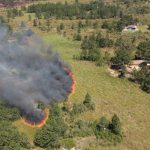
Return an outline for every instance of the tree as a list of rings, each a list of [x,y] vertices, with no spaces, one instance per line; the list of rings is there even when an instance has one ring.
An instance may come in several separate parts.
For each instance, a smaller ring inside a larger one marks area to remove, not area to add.
[[[80,21],[78,22],[78,26],[79,30],[81,27],[82,29],[84,25],[83,25],[82,21]]]
[[[122,31],[123,28],[128,25],[135,24],[136,22],[136,20],[130,15],[124,15],[122,16],[121,17],[121,18],[118,22],[116,28],[118,31]]]
[[[11,108],[7,107],[4,105],[5,106],[1,105],[0,106],[0,120],[7,121],[14,121],[20,118],[19,110],[16,108]]]
[[[115,44],[115,46],[119,49],[126,50],[127,51],[131,51],[135,49],[134,42],[133,44],[134,40],[133,38],[132,40],[127,36],[123,36],[119,38],[118,38]]]
[[[61,108],[59,106],[57,102],[53,102],[51,105],[50,112],[51,110],[51,117],[58,117],[56,118],[60,117],[61,113]]]
[[[64,28],[64,24],[62,22],[60,25],[60,30],[63,30]]]
[[[101,117],[99,123],[97,125],[97,129],[100,131],[107,130],[109,126],[109,120],[106,119],[106,117]]]
[[[141,88],[148,93],[150,93],[150,71],[146,71],[148,72],[146,73],[144,78],[141,84]]]
[[[121,123],[119,118],[115,113],[112,118],[112,121],[110,127],[111,125],[111,131],[115,134],[121,134]]]
[[[0,25],[6,23],[6,21],[4,17],[2,16],[0,16]]]
[[[61,115],[61,110],[57,103],[53,103],[51,107],[50,117],[46,124],[46,125],[39,129],[37,131],[34,138],[34,143],[39,146],[43,148],[48,148],[48,147],[52,149],[53,148],[59,148],[60,146],[60,139],[65,137],[67,128],[67,126],[64,121]]]
[[[9,121],[0,121],[0,148],[4,149],[15,150],[13,149],[18,150],[22,149],[26,148],[24,149],[29,149],[31,147],[29,142],[27,138],[24,136],[20,135],[17,129],[13,126],[12,125]]]
[[[26,27],[26,25],[24,21],[21,21],[20,27],[22,28]]]
[[[138,57],[140,57],[142,59],[150,60],[150,41],[144,41],[146,42],[142,42],[138,45],[137,49],[138,49],[137,53]]]
[[[28,16],[28,20],[31,21],[32,19],[31,15],[29,14]]]
[[[79,0],[75,0],[75,3],[79,3]]]
[[[35,18],[33,21],[33,25],[35,28],[38,24],[37,25],[37,20]]]
[[[50,31],[50,20],[48,19],[46,23],[47,25],[47,31]]]
[[[113,64],[116,64],[121,67],[122,66],[129,63],[131,59],[131,55],[130,52],[129,52],[126,50],[122,49],[118,49],[115,53],[115,55],[111,60]]]
[[[107,29],[111,31],[116,28],[116,22],[113,21],[113,22],[104,21],[102,25],[103,30],[104,29]]]
[[[96,29],[97,29],[99,24],[98,23],[96,20],[93,24],[93,28]]]
[[[37,146],[39,146],[43,148],[47,148],[49,147],[54,148],[58,148],[60,146],[59,141],[59,137],[57,133],[54,128],[55,128],[55,124],[57,126],[58,124],[51,122],[50,121],[49,126],[47,125],[42,128],[43,129],[38,129],[35,135],[34,142]]]
[[[98,33],[95,39],[96,41],[97,47],[103,48],[104,47],[111,47],[113,44],[113,42],[110,38],[109,40],[109,36],[103,37],[101,33]]]
[[[85,98],[83,102],[84,106],[87,106],[85,107],[89,110],[94,110],[95,108],[95,106],[93,102],[92,103],[92,99],[91,96],[87,93],[85,96]]]
[[[64,4],[60,3],[52,4],[54,3],[39,4],[35,4],[28,6],[28,13],[37,13],[44,15],[45,18],[55,17],[59,19],[66,18],[66,17],[71,19],[71,18],[75,17],[78,19],[94,19],[107,18],[120,17],[121,11],[122,13],[120,6],[116,6],[115,4],[110,5],[106,5],[105,2],[101,1],[93,1],[87,4],[82,4],[76,0],[76,2],[68,5],[67,3]]]
[[[89,93],[87,93],[83,102],[84,105],[87,105],[91,103],[91,95],[90,97]]]
[[[121,66],[121,69],[119,70],[120,74],[117,76],[120,78],[124,78],[125,76],[126,71],[126,67],[125,66]]]
[[[150,72],[147,68],[143,68],[139,71],[134,71],[133,74],[133,78],[136,82],[140,84],[142,89],[147,92],[150,93]]]
[[[74,35],[73,39],[79,41],[81,41],[81,37],[80,33],[78,33]]]
[[[20,10],[19,9],[18,14],[19,16],[23,16],[23,12]]]

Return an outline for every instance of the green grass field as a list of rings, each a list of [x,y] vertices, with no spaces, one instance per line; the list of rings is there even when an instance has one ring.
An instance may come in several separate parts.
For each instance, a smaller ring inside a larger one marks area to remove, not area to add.
[[[118,146],[113,149],[132,149],[147,150],[150,146],[149,140],[150,140],[149,134],[150,132],[149,124],[150,120],[149,115],[150,115],[150,111],[149,107],[150,103],[150,99],[149,95],[140,90],[138,86],[132,83],[125,79],[119,79],[111,77],[108,72],[106,67],[102,67],[100,68],[95,66],[95,64],[89,62],[77,61],[72,59],[73,54],[78,54],[80,49],[79,43],[73,42],[68,40],[63,37],[56,35],[47,35],[49,36],[43,37],[47,43],[52,44],[54,48],[60,55],[64,61],[69,63],[70,67],[71,67],[76,79],[76,85],[75,94],[68,101],[75,102],[79,102],[83,101],[85,95],[88,91],[91,95],[96,105],[96,112],[91,113],[91,112],[82,115],[81,118],[88,120],[95,119],[99,119],[103,115],[110,117],[115,113],[118,114],[121,119],[124,133],[124,143]]]
[[[28,19],[28,14],[21,17],[17,17],[10,22],[14,28],[18,26],[23,19],[27,24],[30,27],[42,37],[47,44],[51,44],[53,46],[53,50],[59,53],[60,56],[70,67],[75,76],[76,81],[75,94],[70,97],[68,101],[77,103],[81,103],[83,101],[84,97],[87,92],[91,95],[96,106],[95,112],[89,112],[85,113],[80,116],[81,119],[89,120],[93,120],[98,119],[104,115],[110,119],[115,112],[121,120],[124,134],[124,138],[123,143],[118,145],[115,147],[96,147],[95,150],[149,150],[150,144],[150,116],[150,96],[144,92],[135,84],[130,82],[126,79],[120,79],[110,76],[109,72],[107,67],[98,67],[93,63],[85,61],[81,61],[73,60],[73,55],[79,54],[80,50],[80,44],[81,43],[69,40],[61,35],[54,33],[42,33],[36,28],[32,28],[33,21],[29,22]],[[33,140],[36,129],[28,127],[21,122],[20,119],[13,124],[18,128],[20,132],[24,132],[28,137],[32,142]],[[141,26],[140,28],[143,32],[146,31],[146,26]],[[56,23],[57,24],[55,20],[51,22],[54,27]],[[75,0],[66,0],[69,2],[73,2]],[[70,31],[67,30],[66,34],[68,35]],[[82,2],[88,1],[90,0],[82,0]],[[66,21],[66,25],[71,23]],[[49,0],[49,2],[54,2],[53,0]],[[56,0],[55,2],[62,1],[60,0]],[[33,14],[32,19],[34,18]]]
[[[68,101],[77,103],[82,102],[86,93],[89,92],[93,99],[96,105],[96,109],[95,112],[88,112],[81,115],[81,119],[90,120],[98,119],[103,115],[109,118],[115,113],[120,117],[122,124],[124,134],[124,138],[123,143],[115,147],[99,147],[95,148],[96,150],[100,149],[101,150],[107,150],[105,149],[111,150],[148,150],[150,146],[150,139],[149,135],[150,131],[149,124],[150,126],[150,117],[149,119],[150,111],[149,107],[150,105],[150,96],[139,89],[138,85],[130,82],[126,79],[120,79],[111,77],[106,67],[98,67],[94,64],[90,62],[73,60],[73,55],[79,54],[80,48],[80,43],[69,40],[60,35],[52,34],[49,33],[49,35],[44,35],[43,33],[43,38],[47,44],[51,44],[53,46],[53,50],[59,53],[64,62],[68,63],[73,72],[75,76],[76,82],[75,94],[71,96]],[[31,128],[25,126],[20,122],[18,121],[14,123],[19,129],[22,132],[26,133],[28,137],[32,140],[35,132],[36,131]]]

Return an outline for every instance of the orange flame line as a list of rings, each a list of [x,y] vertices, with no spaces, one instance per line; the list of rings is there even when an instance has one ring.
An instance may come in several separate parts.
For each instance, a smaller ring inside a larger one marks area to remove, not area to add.
[[[72,80],[72,84],[70,88],[70,95],[69,93],[68,98],[75,93],[75,86],[76,82],[74,74],[71,72],[71,70],[65,67],[64,68],[64,69],[68,75]]]
[[[45,117],[37,124],[33,124],[29,122],[29,121],[24,118],[22,118],[22,122],[29,127],[34,128],[40,128],[45,124],[48,119],[49,115],[49,110],[47,109],[44,110],[45,114]]]
[[[44,111],[46,115],[45,116],[38,124],[35,124],[29,123],[29,121],[24,118],[22,118],[22,122],[26,125],[32,128],[40,128],[45,124],[48,119],[49,115],[49,110],[48,109],[44,109],[46,110]],[[76,82],[74,74],[71,72],[71,70],[66,67],[64,67],[64,69],[65,71],[72,80],[72,84],[70,88],[70,95],[69,93],[68,98],[74,94],[75,92],[75,86]]]

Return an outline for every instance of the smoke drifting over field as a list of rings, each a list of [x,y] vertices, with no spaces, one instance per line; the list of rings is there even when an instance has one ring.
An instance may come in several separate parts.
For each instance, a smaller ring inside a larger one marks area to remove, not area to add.
[[[47,48],[43,43],[41,39],[35,34],[30,31],[31,30],[24,29],[17,33],[14,33],[10,36],[9,36],[6,28],[0,26],[0,97],[2,97],[12,106],[18,107],[21,111],[28,119],[30,121],[37,122],[41,120],[44,116],[44,115],[40,110],[36,108],[36,102],[43,102],[44,104],[48,104],[55,100],[62,101],[60,100],[65,100],[70,92],[70,88],[72,84],[72,80],[64,68],[65,64],[62,62],[57,54],[52,52],[51,47]]]

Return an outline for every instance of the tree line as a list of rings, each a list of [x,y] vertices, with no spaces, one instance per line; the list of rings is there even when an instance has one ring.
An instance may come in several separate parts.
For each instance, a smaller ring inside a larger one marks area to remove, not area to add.
[[[101,19],[110,18],[119,17],[122,13],[120,7],[112,4],[113,5],[106,5],[104,2],[100,1],[92,1],[92,2],[85,4],[79,3],[69,4],[66,2],[65,4],[59,3],[54,4],[54,3],[36,4],[30,5],[28,8],[28,13],[35,13],[38,18],[40,18],[43,16],[47,19],[55,16],[57,18],[62,19],[66,18],[73,19],[73,18],[80,19],[94,19],[103,18]]]

